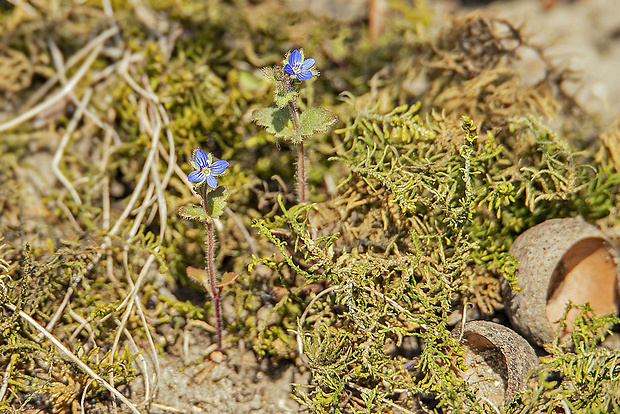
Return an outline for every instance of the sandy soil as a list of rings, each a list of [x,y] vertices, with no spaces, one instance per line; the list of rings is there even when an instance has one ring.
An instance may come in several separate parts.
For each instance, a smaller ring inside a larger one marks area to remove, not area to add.
[[[567,3],[559,3],[547,10],[539,0],[520,0],[506,2],[496,1],[483,8],[484,12],[493,13],[523,26],[533,42],[544,46],[548,57],[560,65],[564,65],[574,71],[580,79],[570,82],[565,82],[563,86],[567,92],[574,94],[578,102],[590,113],[599,118],[603,125],[609,124],[620,112],[620,83],[617,78],[620,73],[620,3],[616,0],[585,0]],[[461,8],[459,14],[472,8]],[[448,4],[443,3],[444,11]]]

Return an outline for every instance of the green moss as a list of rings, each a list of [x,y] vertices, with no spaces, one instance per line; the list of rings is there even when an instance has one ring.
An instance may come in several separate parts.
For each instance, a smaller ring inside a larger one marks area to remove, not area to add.
[[[339,155],[331,160],[345,163],[351,171],[334,201],[313,209],[280,206],[281,214],[254,224],[278,248],[284,261],[261,260],[280,273],[284,264],[301,277],[301,286],[325,278],[332,292],[309,304],[297,328],[314,378],[312,387],[297,387],[297,398],[316,412],[326,412],[341,404],[351,383],[370,391],[376,404],[385,408],[395,389],[407,389],[434,396],[437,405],[465,411],[484,411],[451,368],[458,359],[459,347],[449,336],[448,317],[464,303],[474,303],[483,314],[493,315],[502,308],[499,292],[500,276],[514,282],[515,260],[507,253],[512,240],[525,228],[543,219],[578,214],[595,219],[600,215],[599,207],[582,202],[592,190],[591,180],[599,181],[598,188],[615,187],[616,176],[596,176],[596,169],[588,166],[586,155],[571,148],[569,143],[537,121],[515,121],[510,140],[521,144],[516,148],[499,144],[492,133],[479,138],[474,122],[466,117],[459,123],[451,118],[420,119],[415,108],[402,107],[382,116],[374,108],[360,113],[338,132],[343,135]],[[416,357],[413,371],[403,370],[404,359],[386,354],[389,342],[399,344],[407,337],[416,337],[423,351]],[[324,237],[310,237],[306,212],[316,218],[315,227],[338,229],[338,233]],[[282,227],[292,232],[287,242],[279,239]],[[361,410],[359,397],[348,404]],[[518,169],[513,166],[513,159],[519,159]]]

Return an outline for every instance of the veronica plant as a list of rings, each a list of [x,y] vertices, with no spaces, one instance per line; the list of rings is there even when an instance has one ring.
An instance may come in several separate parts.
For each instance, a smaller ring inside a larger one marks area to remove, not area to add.
[[[306,58],[302,49],[297,49],[287,54],[281,65],[267,68],[263,68],[263,73],[276,84],[274,99],[276,105],[254,111],[253,118],[256,123],[266,128],[267,132],[278,138],[287,140],[297,147],[297,191],[299,204],[306,203],[305,158],[304,139],[317,133],[326,132],[337,120],[336,116],[329,110],[322,108],[308,108],[300,114],[299,95],[300,85],[304,82],[319,76],[314,59]]]
[[[191,275],[197,282],[201,283],[211,298],[213,304],[216,321],[217,342],[218,350],[223,351],[222,347],[221,286],[217,284],[214,261],[215,239],[214,221],[222,215],[229,194],[223,186],[218,186],[217,176],[222,175],[230,164],[226,160],[214,160],[211,154],[207,154],[198,148],[194,152],[191,164],[194,169],[188,176],[188,180],[196,185],[194,189],[202,200],[201,206],[193,205],[182,206],[178,214],[185,219],[199,221],[205,224],[206,228],[205,249],[205,273]]]

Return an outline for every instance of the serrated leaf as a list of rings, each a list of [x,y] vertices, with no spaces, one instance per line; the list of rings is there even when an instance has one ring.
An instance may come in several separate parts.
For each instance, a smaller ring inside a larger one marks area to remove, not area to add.
[[[290,101],[295,99],[296,92],[287,92],[283,91],[281,92],[277,91],[274,95],[274,100],[276,104],[279,108],[283,108],[287,106],[287,105]]]
[[[223,213],[224,209],[226,206],[226,202],[229,195],[224,186],[218,186],[215,190],[211,191],[206,194],[206,203],[208,214],[213,218],[219,218]]]
[[[179,210],[179,216],[184,219],[188,220],[205,222],[211,219],[205,211],[202,206],[192,205],[182,206]]]
[[[267,132],[278,138],[290,138],[293,134],[293,129],[291,115],[287,108],[269,107],[253,111],[253,119],[257,124],[266,128]]]
[[[336,123],[337,119],[336,115],[332,112],[323,108],[310,108],[303,112],[300,117],[301,132],[301,136],[305,137],[313,135],[320,132],[326,132]]]
[[[187,266],[186,271],[187,276],[194,281],[206,287],[210,286],[209,285],[209,279],[205,270],[203,269],[199,269],[191,266]]]
[[[187,266],[186,273],[189,278],[205,287],[205,290],[207,290],[210,283],[208,275],[205,269],[199,269],[191,266]],[[239,278],[239,274],[232,272],[225,272],[222,276],[220,281],[217,285],[218,288],[222,288],[232,284]]]

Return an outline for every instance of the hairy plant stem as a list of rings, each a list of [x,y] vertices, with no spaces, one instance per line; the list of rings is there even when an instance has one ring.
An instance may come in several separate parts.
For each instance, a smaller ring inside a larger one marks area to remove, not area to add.
[[[206,270],[208,277],[208,286],[205,287],[212,300],[216,321],[217,346],[219,351],[223,352],[222,341],[221,299],[221,287],[218,287],[216,280],[214,260],[214,254],[215,232],[213,220],[211,219],[206,222],[207,233],[205,242],[206,246]],[[206,182],[203,185],[203,207],[206,213],[209,214],[206,201],[207,189]]]
[[[301,128],[298,113],[294,101],[288,101],[288,108],[290,112],[293,123],[294,131],[293,142],[294,140],[297,150],[297,155],[298,159],[297,166],[297,176],[298,204],[306,203],[306,185],[305,162],[305,156],[303,140],[300,137]]]
[[[299,203],[306,203],[306,191],[305,168],[305,159],[304,146],[303,142],[296,143],[298,160],[297,169],[298,191],[299,199]]]

